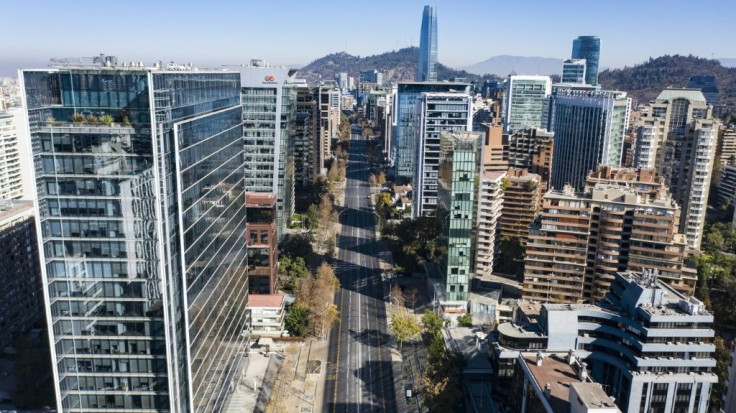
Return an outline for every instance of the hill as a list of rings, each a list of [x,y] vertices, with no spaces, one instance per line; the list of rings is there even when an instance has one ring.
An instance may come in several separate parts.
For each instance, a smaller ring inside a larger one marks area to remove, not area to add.
[[[736,68],[726,68],[719,61],[692,56],[672,55],[666,55],[656,58],[651,58],[647,61],[633,67],[602,71],[599,75],[599,81],[604,89],[621,90],[627,92],[641,103],[645,103],[656,98],[661,91],[668,87],[685,87],[692,75],[712,75],[717,77],[720,94],[720,104],[732,110],[736,107]]]
[[[385,81],[413,81],[416,75],[419,50],[416,46],[365,57],[356,56],[343,52],[331,54],[313,61],[299,70],[299,76],[311,83],[317,83],[319,79],[328,80],[333,79],[335,74],[345,72],[357,79],[360,71],[375,69],[383,73]],[[466,78],[472,82],[479,82],[486,78],[492,78],[492,76],[483,77],[460,70],[455,70],[444,65],[438,63],[438,80],[447,80],[460,77]]]
[[[500,76],[506,76],[512,72],[519,74],[559,75],[562,70],[562,65],[563,59],[554,58],[532,57],[521,56],[499,55],[469,66],[463,67],[462,69],[475,74],[492,74]]]

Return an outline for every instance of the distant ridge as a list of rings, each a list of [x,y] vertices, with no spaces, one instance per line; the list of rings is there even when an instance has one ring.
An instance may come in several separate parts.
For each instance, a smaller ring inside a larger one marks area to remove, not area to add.
[[[360,71],[375,69],[383,73],[385,81],[413,81],[416,75],[419,52],[418,47],[410,47],[365,57],[356,56],[343,52],[330,54],[315,60],[300,69],[298,76],[313,84],[321,80],[332,80],[336,73],[345,72],[358,79]],[[460,70],[453,69],[438,63],[438,80],[447,80],[462,77],[471,82],[477,82],[482,81],[483,77]],[[493,78],[491,75],[485,78]]]
[[[599,75],[599,81],[604,89],[620,90],[628,92],[633,97],[643,104],[655,99],[662,90],[668,87],[685,87],[691,76],[700,75],[712,75],[717,77],[720,99],[719,104],[725,105],[731,110],[736,109],[736,68],[725,67],[717,60],[701,58],[691,55],[687,56],[677,55],[667,55],[651,59],[633,67],[602,71]]]
[[[480,75],[489,74],[505,77],[512,73],[530,75],[560,75],[562,71],[562,65],[563,59],[556,58],[534,57],[503,55],[499,55],[469,66],[461,67],[468,72]]]

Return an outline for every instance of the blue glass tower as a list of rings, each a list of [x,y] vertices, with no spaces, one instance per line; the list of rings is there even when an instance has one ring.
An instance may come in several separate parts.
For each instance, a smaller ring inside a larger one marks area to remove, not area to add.
[[[165,412],[220,412],[246,358],[250,328],[246,308],[248,297],[244,150],[240,76],[237,72],[197,71],[180,65],[165,69],[112,64],[103,66],[64,67],[21,72],[35,172],[37,224],[47,318],[58,411],[70,412],[156,411]]]
[[[596,36],[580,36],[573,41],[572,59],[586,59],[585,79],[585,83],[592,85],[598,85],[598,72],[600,52],[600,38]]]
[[[436,65],[437,61],[437,17],[435,7],[426,5],[424,8],[421,28],[419,60],[416,81],[437,81]]]

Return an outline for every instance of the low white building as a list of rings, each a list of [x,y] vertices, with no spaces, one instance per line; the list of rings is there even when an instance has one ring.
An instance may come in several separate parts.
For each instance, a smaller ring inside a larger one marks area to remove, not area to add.
[[[284,294],[250,294],[247,309],[251,312],[252,328],[252,335],[256,337],[278,337],[282,335],[284,330],[285,300]]]

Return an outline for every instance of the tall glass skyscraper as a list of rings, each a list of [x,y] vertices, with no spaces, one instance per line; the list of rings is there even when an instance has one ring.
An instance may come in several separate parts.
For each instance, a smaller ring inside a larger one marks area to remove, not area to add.
[[[415,159],[418,143],[416,128],[418,124],[416,120],[416,102],[424,92],[450,92],[454,91],[466,93],[470,93],[469,85],[462,83],[436,82],[404,82],[395,86],[396,96],[393,101],[394,109],[393,125],[395,129],[392,134],[391,155],[396,175],[401,181],[408,181],[413,177],[415,166]]]
[[[416,80],[421,82],[424,81],[437,81],[437,75],[436,66],[438,57],[437,38],[437,17],[435,7],[427,5],[424,8],[421,27],[420,40],[420,47],[417,74]]]
[[[240,72],[242,85],[241,100],[243,107],[243,123],[246,161],[245,186],[249,192],[276,194],[278,209],[277,227],[279,239],[282,239],[289,220],[294,213],[293,194],[294,171],[293,160],[293,135],[295,128],[296,98],[296,86],[289,84],[295,71],[287,68],[267,65],[259,60],[252,60],[250,66],[237,68]]]
[[[469,297],[470,281],[474,268],[475,244],[476,201],[482,151],[482,132],[455,132],[441,131],[440,136],[440,150],[438,176],[437,215],[440,219],[442,228],[439,242],[447,249],[440,265],[444,277],[445,291],[445,307],[465,308]]]
[[[571,59],[586,59],[585,78],[585,83],[592,85],[598,85],[598,76],[600,52],[600,38],[596,36],[580,36],[573,41],[573,45]]]
[[[203,72],[182,65],[165,69],[110,65],[103,67],[83,66],[21,71],[21,76],[35,171],[37,224],[47,318],[59,412],[119,411],[215,412],[221,409],[246,357],[250,328],[246,306],[248,298],[242,111],[240,100],[240,75],[235,72]]]
[[[560,191],[567,183],[579,190],[583,189],[588,174],[602,165],[616,167],[620,166],[624,137],[628,128],[631,99],[627,97],[625,92],[611,91],[591,91],[565,89],[557,91],[551,98],[552,114],[551,130],[555,133],[554,138],[553,157],[551,177],[551,186]]]

